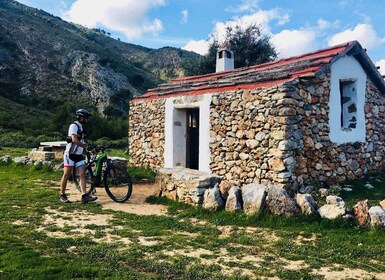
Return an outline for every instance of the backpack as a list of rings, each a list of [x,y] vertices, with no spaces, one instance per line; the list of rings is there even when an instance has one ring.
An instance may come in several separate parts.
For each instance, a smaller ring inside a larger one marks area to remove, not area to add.
[[[80,140],[85,139],[86,135],[84,130],[82,130],[80,126],[75,122],[74,123],[77,127],[78,128],[77,135],[78,139]],[[72,143],[72,137],[67,135],[66,138],[66,142],[68,143]]]

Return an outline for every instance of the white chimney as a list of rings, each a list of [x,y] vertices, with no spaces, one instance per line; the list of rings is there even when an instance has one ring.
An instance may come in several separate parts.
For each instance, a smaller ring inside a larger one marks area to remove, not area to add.
[[[217,53],[216,62],[216,72],[218,72],[232,70],[234,69],[234,53],[228,47],[226,43],[225,43],[218,49]]]

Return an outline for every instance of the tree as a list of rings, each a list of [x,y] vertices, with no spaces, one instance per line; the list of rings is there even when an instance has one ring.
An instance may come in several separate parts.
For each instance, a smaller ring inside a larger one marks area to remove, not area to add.
[[[261,33],[261,29],[255,24],[250,25],[244,28],[238,22],[234,27],[228,26],[226,28],[226,34],[225,41],[229,47],[234,53],[234,67],[236,68],[260,64],[275,60],[277,57],[277,52],[270,41],[270,37]],[[212,73],[215,72],[216,55],[219,45],[218,40],[215,38],[211,40],[208,54],[201,58],[198,69],[200,74]]]

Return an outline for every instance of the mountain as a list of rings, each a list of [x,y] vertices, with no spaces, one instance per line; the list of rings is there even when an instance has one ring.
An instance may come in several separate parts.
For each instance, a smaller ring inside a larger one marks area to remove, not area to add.
[[[98,29],[90,29],[64,21],[60,18],[38,9],[32,8],[10,0],[0,0],[0,126],[6,127],[10,118],[14,117],[9,106],[20,109],[20,105],[30,107],[35,111],[40,110],[42,115],[52,115],[63,109],[66,104],[73,104],[77,107],[87,107],[106,117],[124,117],[127,113],[129,100],[144,93],[148,89],[153,87],[174,77],[184,75],[201,58],[198,54],[175,48],[167,47],[159,49],[152,49],[123,42],[109,37],[106,31]]]

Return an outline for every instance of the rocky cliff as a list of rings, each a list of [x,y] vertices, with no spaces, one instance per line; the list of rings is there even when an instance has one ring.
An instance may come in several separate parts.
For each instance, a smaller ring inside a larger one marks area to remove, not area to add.
[[[68,102],[97,109],[102,115],[125,116],[128,109],[128,101],[134,97],[143,94],[148,88],[152,88],[172,77],[183,75],[186,70],[186,65],[194,64],[200,55],[175,48],[164,48],[157,50],[126,43],[110,38],[105,31],[97,29],[88,29],[78,25],[71,24],[41,10],[31,8],[12,0],[0,0],[0,96],[18,103],[32,105],[43,110],[53,111]]]

